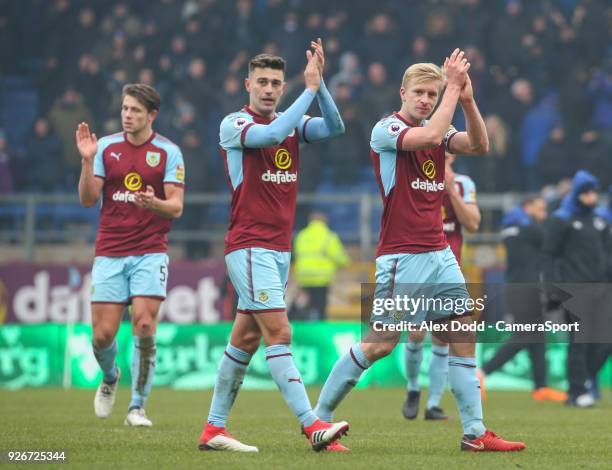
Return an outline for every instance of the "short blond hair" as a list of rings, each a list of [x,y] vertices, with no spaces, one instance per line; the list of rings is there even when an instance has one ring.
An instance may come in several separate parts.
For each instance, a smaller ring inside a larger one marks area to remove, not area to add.
[[[407,68],[403,76],[402,87],[407,88],[408,83],[412,81],[414,83],[419,83],[431,81],[440,81],[440,87],[441,89],[445,79],[445,74],[441,67],[433,63],[416,63]]]

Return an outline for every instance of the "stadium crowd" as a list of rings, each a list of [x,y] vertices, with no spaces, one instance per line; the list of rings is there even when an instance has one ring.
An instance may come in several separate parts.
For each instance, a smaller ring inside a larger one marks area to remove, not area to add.
[[[465,48],[472,65],[470,73],[492,142],[489,159],[457,162],[458,170],[472,176],[480,192],[533,191],[571,175],[580,167],[599,175],[603,188],[612,182],[612,162],[608,154],[612,145],[612,47],[610,42],[612,7],[603,0],[488,1],[480,0],[375,1],[271,0],[160,0],[152,3],[145,0],[31,0],[18,2],[2,0],[0,6],[0,93],[0,193],[55,191],[74,192],[81,163],[73,140],[76,122],[89,121],[99,136],[120,131],[119,110],[122,85],[135,81],[154,85],[162,94],[162,110],[155,128],[181,146],[188,171],[190,192],[226,192],[225,176],[218,150],[218,128],[223,115],[241,108],[247,98],[243,85],[248,58],[261,51],[283,55],[288,63],[288,103],[301,91],[304,51],[312,38],[323,37],[327,53],[326,80],[346,124],[346,135],[314,149],[304,149],[300,189],[315,192],[322,183],[348,192],[364,181],[373,182],[368,151],[369,129],[381,116],[398,106],[398,86],[405,64],[422,61],[443,62],[445,54],[458,44]],[[16,82],[35,96],[24,110],[29,132],[11,132],[14,123],[9,96]],[[464,127],[460,114],[455,120],[457,128]]]

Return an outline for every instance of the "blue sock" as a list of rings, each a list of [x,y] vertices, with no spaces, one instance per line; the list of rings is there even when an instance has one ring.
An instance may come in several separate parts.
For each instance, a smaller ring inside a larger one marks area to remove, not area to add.
[[[105,349],[99,348],[93,345],[93,349],[94,355],[103,373],[103,381],[109,384],[114,384],[117,379],[117,367],[115,361],[117,353],[117,343],[113,339],[113,343]]]
[[[231,409],[241,386],[252,356],[246,352],[233,346],[229,343],[219,365],[213,396],[207,422],[215,426],[225,428],[230,409]]]
[[[294,363],[289,345],[283,344],[267,346],[265,352],[270,372],[291,411],[297,416],[301,424],[306,427],[311,425],[317,420],[317,416],[313,413],[312,408],[300,375]]]
[[[407,380],[407,391],[420,391],[419,376],[423,354],[423,343],[417,343],[413,342],[408,339],[405,346],[405,356]]]
[[[325,383],[320,395],[318,402],[315,408],[315,414],[324,421],[331,422],[332,418],[333,412],[339,404],[352,389],[356,384],[364,371],[371,365],[365,356],[359,343],[353,345],[348,352],[338,359]]]
[[[156,345],[154,337],[141,337],[133,336],[134,346],[131,364],[132,394],[131,401],[129,405],[129,409],[140,408],[144,408],[147,399],[152,387],[153,380],[156,361]]]
[[[439,346],[432,344],[432,353],[429,366],[429,391],[427,404],[427,408],[438,407],[447,382],[448,374],[448,359],[449,345]]]
[[[457,404],[460,413],[464,434],[477,437],[482,436],[486,430],[483,421],[479,381],[476,374],[476,363],[475,358],[449,356],[449,382]]]

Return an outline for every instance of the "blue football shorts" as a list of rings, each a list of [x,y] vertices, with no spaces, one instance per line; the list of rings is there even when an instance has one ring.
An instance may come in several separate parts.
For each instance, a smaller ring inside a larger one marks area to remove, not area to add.
[[[239,297],[238,306],[238,313],[248,314],[270,312],[281,312],[287,310],[284,297],[290,266],[291,252],[278,251],[262,248],[245,248],[230,252],[225,257],[229,277]]]
[[[165,299],[167,286],[169,257],[166,253],[151,253],[140,255],[120,257],[99,256],[95,257],[92,269],[92,285],[91,302],[131,303],[132,297],[149,297]]]
[[[470,299],[460,267],[451,249],[447,247],[443,250],[411,254],[393,254],[379,256],[376,260],[376,284],[374,296],[375,305],[370,320],[391,323],[402,321],[419,324],[425,321],[443,320],[459,314],[471,314],[454,307],[464,305],[466,300]],[[384,300],[389,298],[402,298],[401,308],[397,310],[381,312]],[[417,302],[407,303],[403,300],[408,296]]]

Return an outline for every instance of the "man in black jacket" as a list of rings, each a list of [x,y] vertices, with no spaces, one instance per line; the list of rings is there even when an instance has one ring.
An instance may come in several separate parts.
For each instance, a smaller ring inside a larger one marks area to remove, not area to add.
[[[501,235],[505,245],[507,255],[506,286],[507,305],[516,323],[542,323],[542,303],[540,299],[540,277],[543,263],[542,248],[544,235],[542,225],[547,216],[546,204],[543,198],[534,195],[524,200],[521,205],[513,208],[504,215],[502,222],[503,229]],[[566,401],[566,394],[547,387],[546,340],[544,332],[516,332],[510,340],[499,348],[496,353],[482,368],[483,375],[488,375],[499,369],[525,347],[528,350],[533,370],[534,390],[532,396],[534,400]]]
[[[566,404],[581,407],[588,407],[594,404],[593,397],[587,391],[585,385],[589,370],[588,364],[596,359],[605,341],[610,329],[606,317],[609,309],[605,304],[605,283],[607,276],[607,258],[608,228],[605,220],[593,213],[598,201],[597,178],[584,170],[579,170],[573,178],[571,191],[563,200],[560,207],[550,219],[545,231],[544,252],[547,257],[545,276],[547,282],[562,283],[561,290],[570,294],[569,299],[563,303],[568,319],[579,322],[579,332],[570,334],[567,362],[567,372],[569,384],[569,397]]]

